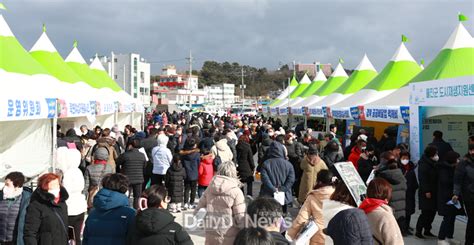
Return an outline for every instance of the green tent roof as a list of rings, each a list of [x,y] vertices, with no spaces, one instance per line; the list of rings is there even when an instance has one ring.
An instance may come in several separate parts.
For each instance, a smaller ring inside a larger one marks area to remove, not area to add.
[[[315,77],[310,85],[301,93],[299,97],[304,98],[306,98],[314,94],[327,80],[327,79],[322,70],[320,70]]]
[[[326,96],[332,93],[344,83],[348,78],[347,74],[340,63],[338,65],[331,76],[314,94],[320,96]]]
[[[423,69],[419,66],[408,51],[403,42],[401,44],[393,57],[379,74],[366,85],[363,89],[372,89],[377,91],[381,91],[401,88],[405,85],[416,75]]]
[[[122,90],[120,86],[113,80],[110,78],[100,62],[100,61],[97,56],[96,56],[90,66],[91,69],[96,78],[104,84],[106,88],[110,88],[112,90],[117,92]]]
[[[23,47],[14,36],[5,20],[1,14],[0,16],[0,45],[1,49],[0,56],[0,68],[8,72],[18,73],[23,74],[29,75],[38,74],[48,74],[48,72],[34,59],[31,56]]]
[[[474,40],[469,33],[460,22],[452,34],[443,48],[429,65],[409,82],[417,82],[441,79],[458,77],[463,76],[474,75]]]
[[[294,74],[290,82],[290,85],[288,86],[293,86],[294,87],[298,86],[298,82],[296,78],[296,75]]]
[[[41,36],[30,51],[31,56],[39,62],[48,72],[59,80],[64,82],[73,83],[79,82],[83,79],[79,76],[67,65],[54,47],[50,40],[44,31]]]
[[[366,55],[365,54],[358,66],[348,79],[337,89],[333,92],[343,94],[352,94],[358,91],[368,84],[374,77],[378,74],[375,69]]]
[[[290,89],[290,87],[297,87],[298,85],[298,81],[296,80],[296,76],[294,73],[293,76],[290,82],[289,87],[288,87],[284,90],[283,91],[276,99],[269,104],[269,106],[275,106],[279,104],[282,100],[284,98],[279,98],[283,95],[287,94]],[[295,89],[291,90],[294,91],[294,90]],[[291,92],[290,93],[291,95]]]
[[[306,88],[310,85],[311,81],[307,75],[306,73],[303,78],[301,80],[297,87],[293,90],[289,97],[292,99],[296,98],[300,96],[302,92],[304,92]]]
[[[106,87],[106,84],[105,84],[99,80],[89,67],[78,50],[76,46],[73,49],[67,57],[65,61],[68,66],[77,74],[81,77],[83,81],[90,85],[91,87],[99,89],[102,88]]]

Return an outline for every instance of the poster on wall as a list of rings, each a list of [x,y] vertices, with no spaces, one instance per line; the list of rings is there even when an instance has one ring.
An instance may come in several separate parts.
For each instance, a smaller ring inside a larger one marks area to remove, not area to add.
[[[397,140],[397,144],[399,144],[401,143],[409,145],[410,139],[409,125],[407,124],[401,124],[403,125],[398,125]]]
[[[430,118],[426,118],[422,120],[422,147],[421,152],[430,143],[432,142],[433,138],[433,132],[437,130],[443,132],[443,139],[451,145],[455,151],[461,154],[461,155],[467,152],[467,138],[470,132],[472,132],[474,126],[474,122],[469,120],[472,120],[472,116],[437,116]]]

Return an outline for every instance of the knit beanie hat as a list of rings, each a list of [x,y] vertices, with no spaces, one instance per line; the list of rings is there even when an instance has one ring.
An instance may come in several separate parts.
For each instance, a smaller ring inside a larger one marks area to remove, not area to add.
[[[97,148],[94,154],[94,158],[97,160],[108,160],[109,156],[109,154],[106,148],[102,147],[98,147],[100,148]]]

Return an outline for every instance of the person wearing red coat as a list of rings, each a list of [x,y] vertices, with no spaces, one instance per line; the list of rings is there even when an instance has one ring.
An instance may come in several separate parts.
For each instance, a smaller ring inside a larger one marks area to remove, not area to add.
[[[203,152],[198,170],[198,194],[199,198],[200,198],[205,190],[206,190],[214,175],[214,168],[213,163],[214,157],[210,150],[206,149]]]
[[[367,144],[364,140],[360,139],[359,139],[356,144],[352,149],[350,154],[348,158],[349,161],[351,161],[356,169],[357,171],[358,167],[358,162],[360,158],[361,153],[364,152],[367,146]]]

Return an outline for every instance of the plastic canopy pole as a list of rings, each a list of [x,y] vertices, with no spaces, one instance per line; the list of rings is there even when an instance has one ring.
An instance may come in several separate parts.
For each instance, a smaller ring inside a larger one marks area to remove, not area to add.
[[[56,168],[56,164],[57,148],[57,126],[58,124],[57,111],[52,119],[52,129],[53,133],[52,142],[52,159],[51,164],[52,162],[51,168],[52,166],[52,172],[54,173]],[[55,105],[56,103],[55,108],[57,108],[57,100],[56,98]]]

